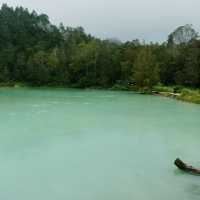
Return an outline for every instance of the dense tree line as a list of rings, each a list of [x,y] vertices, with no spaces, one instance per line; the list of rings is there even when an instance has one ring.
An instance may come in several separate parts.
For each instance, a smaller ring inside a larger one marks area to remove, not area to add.
[[[0,10],[0,80],[1,83],[23,82],[33,85],[58,85],[80,87],[111,87],[117,84],[122,85],[127,85],[131,83],[139,87],[150,88],[154,85],[160,83],[166,85],[181,85],[191,87],[200,87],[200,41],[196,32],[191,25],[187,25],[179,27],[173,32],[169,34],[168,41],[162,44],[148,44],[142,43],[138,40],[135,40],[123,43],[117,40],[112,39],[106,40],[101,40],[85,33],[82,27],[73,28],[66,27],[62,24],[58,27],[51,24],[47,16],[43,14],[39,15],[34,11],[30,12],[26,9],[19,7],[13,8],[3,4]]]

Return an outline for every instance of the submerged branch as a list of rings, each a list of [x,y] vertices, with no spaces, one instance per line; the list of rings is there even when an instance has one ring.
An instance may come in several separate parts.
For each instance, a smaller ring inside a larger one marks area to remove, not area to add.
[[[190,173],[198,175],[200,175],[200,169],[198,169],[188,165],[178,158],[177,158],[174,163],[180,170]]]

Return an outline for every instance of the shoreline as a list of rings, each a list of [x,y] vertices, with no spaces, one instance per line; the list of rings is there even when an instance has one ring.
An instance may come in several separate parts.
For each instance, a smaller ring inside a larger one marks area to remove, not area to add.
[[[200,91],[198,89],[194,89],[182,88],[184,89],[179,89],[181,90],[177,92],[167,91],[155,91],[157,90],[152,91],[152,94],[155,95],[162,96],[175,99],[179,101],[182,101],[190,103],[199,104],[200,104]],[[166,89],[166,86],[165,87]]]
[[[11,82],[9,83],[0,83],[0,88],[7,88],[5,87],[12,88],[23,88],[27,87],[32,88],[54,88],[73,89],[83,89],[81,90],[90,89],[100,90],[119,91],[123,91],[136,92],[139,94],[147,94],[157,96],[161,96],[175,99],[181,101],[187,102],[189,103],[200,104],[200,91],[199,89],[195,89],[183,88],[176,92],[175,90],[177,89],[174,89],[180,86],[172,86],[174,87],[166,86],[156,86],[151,90],[146,90],[132,86],[115,85],[112,87],[87,87],[83,88],[71,85],[56,85],[52,84],[43,86],[36,86],[29,84],[21,82]]]

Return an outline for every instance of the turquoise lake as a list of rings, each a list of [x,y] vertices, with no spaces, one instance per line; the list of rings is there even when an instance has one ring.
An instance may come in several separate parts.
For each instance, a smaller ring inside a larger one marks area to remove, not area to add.
[[[7,200],[138,200],[200,200],[200,177],[183,173],[176,168],[173,163],[178,156],[186,162],[200,168],[200,106],[163,97],[136,94],[131,92],[119,92],[99,90],[91,90],[20,88],[0,88],[0,200]]]

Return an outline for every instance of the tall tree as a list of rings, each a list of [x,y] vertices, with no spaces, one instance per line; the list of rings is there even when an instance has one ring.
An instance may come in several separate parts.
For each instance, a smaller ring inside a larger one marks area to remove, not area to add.
[[[191,24],[186,24],[186,25],[178,27],[177,29],[168,36],[168,43],[171,44],[181,44],[185,43],[185,44],[197,38],[198,37],[198,33],[193,28]]]
[[[147,46],[148,47],[143,47],[139,52],[135,61],[133,65],[133,78],[136,83],[137,86],[143,88],[147,88],[151,89],[153,85],[155,85],[159,80],[159,66],[154,55],[152,54],[152,50]]]

